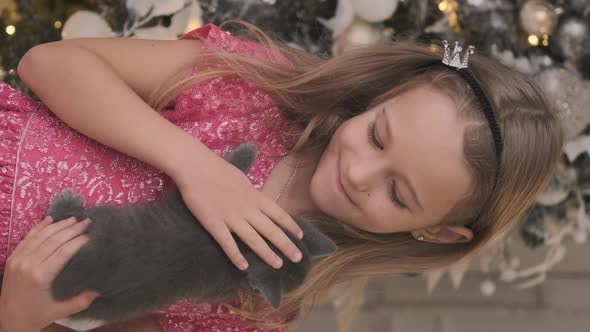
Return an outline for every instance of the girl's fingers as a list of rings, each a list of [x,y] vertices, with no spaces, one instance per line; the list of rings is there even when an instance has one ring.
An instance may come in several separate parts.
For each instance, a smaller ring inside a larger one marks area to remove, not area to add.
[[[293,234],[300,239],[304,238],[303,237],[303,232],[299,225],[294,221],[292,217],[275,203],[271,201],[270,204],[264,204],[261,210],[276,223],[282,226],[288,230]]]
[[[300,251],[282,229],[280,228],[267,217],[263,215],[261,218],[254,220],[249,220],[250,223],[256,231],[270,241],[286,256],[292,261],[296,263],[300,261],[302,257],[302,253]]]
[[[92,291],[86,291],[64,302],[61,307],[63,310],[59,316],[60,317],[67,317],[74,314],[79,312],[88,308],[92,303],[99,295],[99,293]]]
[[[20,241],[12,252],[11,256],[18,256],[21,251],[22,253],[22,248],[25,246],[26,242],[25,240],[32,237],[35,234],[45,227],[49,225],[53,222],[53,220],[51,216],[46,216],[43,220],[32,228],[27,234],[24,239]]]
[[[82,234],[90,223],[90,219],[86,219],[75,224],[65,228],[61,230],[45,240],[44,242],[40,244],[35,252],[34,263],[39,264],[47,259],[62,246],[72,239]]]
[[[53,218],[49,215],[46,215],[43,220],[32,228],[28,233],[27,236],[30,237],[45,227],[49,225],[53,222]]]
[[[248,247],[249,247],[264,261],[269,265],[277,269],[281,267],[283,263],[282,259],[272,250],[264,240],[249,223],[241,221],[236,222],[232,229]]]
[[[90,241],[90,237],[87,235],[81,235],[70,240],[61,246],[56,250],[45,260],[41,264],[39,270],[39,275],[45,276],[46,280],[54,280],[63,269],[66,263],[84,246]]]
[[[41,228],[28,238],[28,234],[22,242],[22,255],[28,255],[32,252],[42,243],[48,238],[57,233],[63,229],[73,225],[76,221],[75,217],[70,217],[72,218],[65,219]]]
[[[238,269],[242,270],[246,270],[248,267],[248,263],[240,251],[234,239],[231,234],[230,230],[224,224],[220,227],[215,227],[207,230],[222,248],[226,255]]]

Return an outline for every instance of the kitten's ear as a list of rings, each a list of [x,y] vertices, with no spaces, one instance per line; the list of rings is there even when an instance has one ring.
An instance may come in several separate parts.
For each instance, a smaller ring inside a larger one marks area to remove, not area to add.
[[[251,265],[247,272],[249,282],[251,286],[259,290],[265,298],[276,310],[280,305],[282,293],[282,288],[280,274],[264,263],[264,262],[260,261]]]
[[[324,234],[316,227],[310,222],[300,217],[297,217],[296,220],[298,224],[302,229],[304,234],[303,243],[309,251],[313,258],[314,257],[324,256],[335,252],[337,249],[337,245],[329,237]]]
[[[230,163],[235,166],[239,169],[244,173],[248,173],[252,165],[256,158],[257,151],[255,143],[246,142],[248,143],[243,143],[229,153],[225,159]]]

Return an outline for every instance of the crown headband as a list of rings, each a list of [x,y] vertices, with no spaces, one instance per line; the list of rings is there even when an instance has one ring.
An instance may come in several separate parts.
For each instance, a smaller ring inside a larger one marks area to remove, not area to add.
[[[447,40],[443,40],[444,52],[442,63],[445,65],[456,69],[458,74],[467,82],[474,92],[479,101],[482,106],[484,113],[490,128],[495,145],[497,163],[499,169],[503,147],[503,142],[501,132],[496,120],[491,103],[478,83],[468,70],[460,70],[468,68],[469,55],[474,53],[475,46],[471,45],[467,48],[465,55],[461,58],[462,47],[455,40],[455,45],[452,53],[449,48],[449,44]],[[433,63],[440,64],[438,60]]]

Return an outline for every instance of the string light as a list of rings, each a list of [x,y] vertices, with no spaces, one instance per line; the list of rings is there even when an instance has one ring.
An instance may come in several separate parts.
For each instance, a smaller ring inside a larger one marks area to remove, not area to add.
[[[548,34],[544,34],[543,36],[542,45],[544,46],[548,46],[549,44],[548,38]]]
[[[12,35],[14,34],[16,29],[15,28],[13,25],[8,25],[7,27],[6,25],[5,31],[8,35]]]
[[[458,9],[458,4],[457,0],[440,0],[438,4],[438,9],[443,12],[447,16],[449,24],[455,32],[461,32],[461,27],[459,26],[457,13]]]
[[[532,46],[538,46],[539,42],[539,40],[538,36],[532,34],[528,36],[528,43]]]

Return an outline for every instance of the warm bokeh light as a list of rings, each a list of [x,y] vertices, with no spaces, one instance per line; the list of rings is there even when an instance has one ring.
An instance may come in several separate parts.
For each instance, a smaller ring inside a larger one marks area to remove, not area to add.
[[[9,25],[7,26],[6,26],[5,30],[8,35],[12,35],[14,34],[16,29],[15,28],[13,25]]]
[[[542,44],[543,46],[547,46],[549,45],[548,36],[549,35],[545,34],[543,36]]]
[[[203,24],[202,20],[199,18],[192,18],[187,25],[185,32],[188,32],[193,30],[202,26]]]

